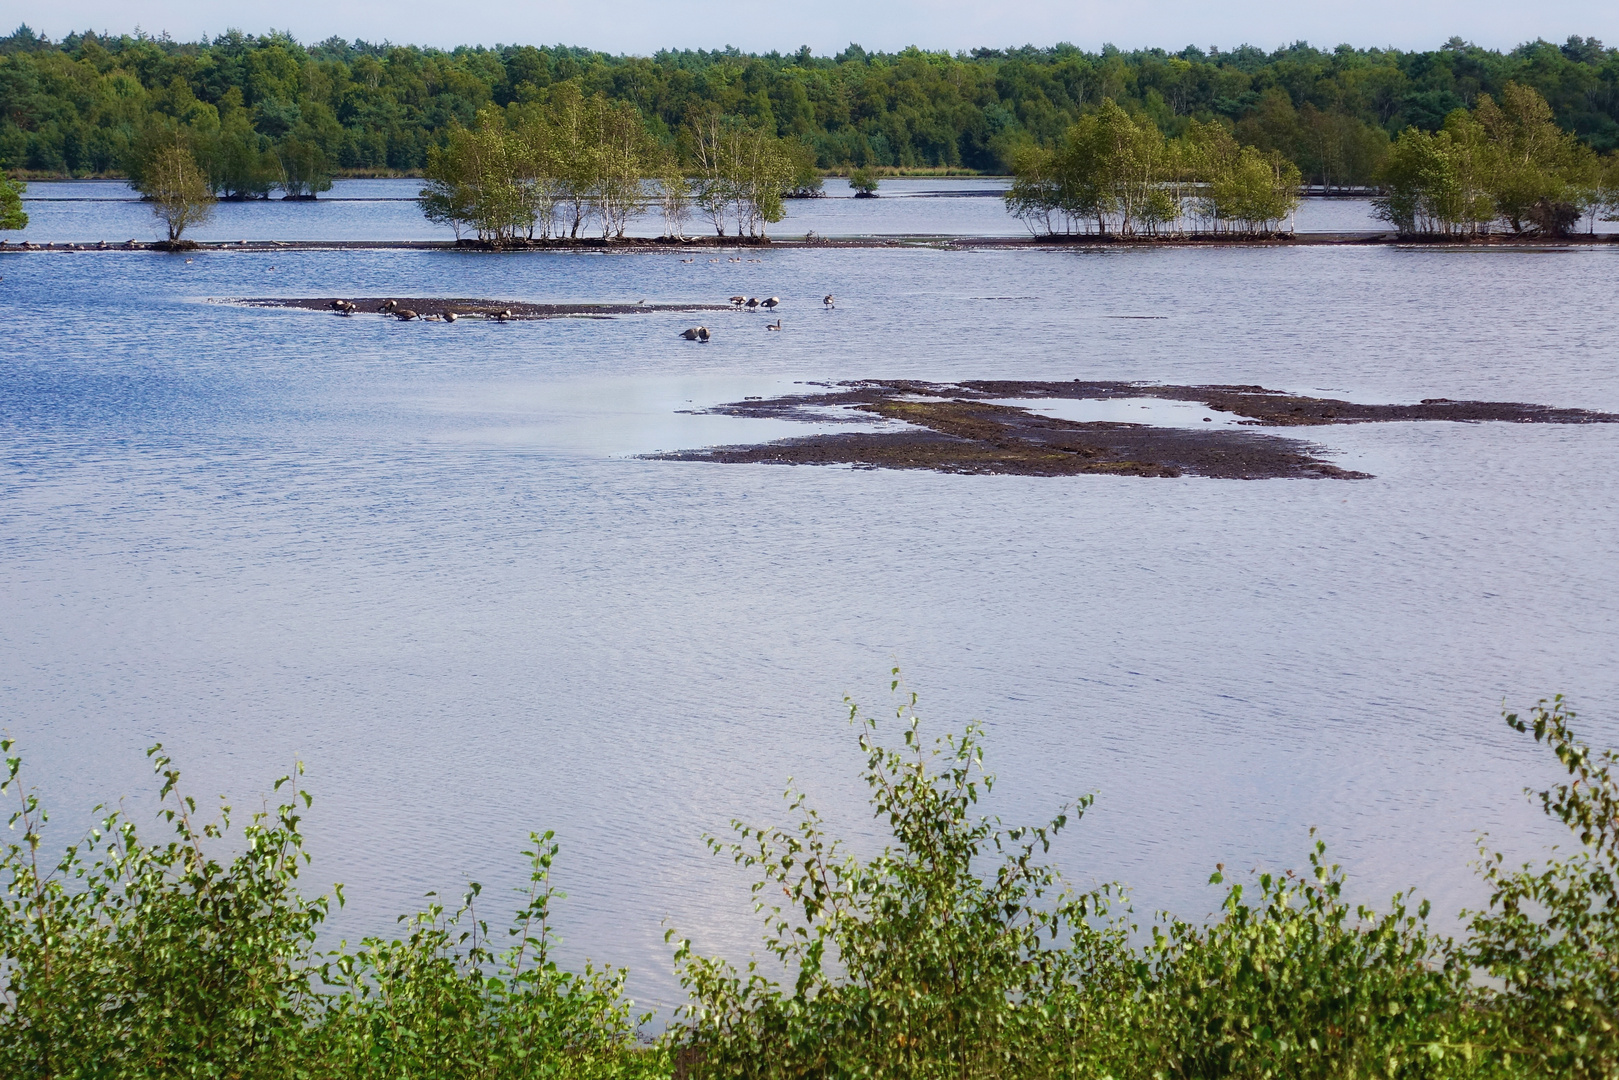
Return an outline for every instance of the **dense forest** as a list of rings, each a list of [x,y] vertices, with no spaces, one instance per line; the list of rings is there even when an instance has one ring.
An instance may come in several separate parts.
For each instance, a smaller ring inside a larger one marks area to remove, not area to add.
[[[958,168],[1004,173],[1028,147],[1054,147],[1077,120],[1110,99],[1172,140],[1185,136],[1194,124],[1219,123],[1241,143],[1296,163],[1306,182],[1331,185],[1371,183],[1391,142],[1407,129],[1438,133],[1448,115],[1514,83],[1533,88],[1548,101],[1556,124],[1599,153],[1619,148],[1619,51],[1576,35],[1561,46],[1538,40],[1503,54],[1454,39],[1434,51],[1414,52],[1341,46],[1328,52],[1300,43],[1270,54],[1256,48],[1087,52],[1070,45],[949,53],[868,53],[855,44],[830,59],[810,53],[750,55],[735,50],[660,52],[651,57],[612,56],[580,48],[506,45],[439,50],[335,39],[305,46],[285,35],[227,34],[206,42],[82,33],[52,43],[24,26],[0,41],[0,168],[37,177],[129,174],[156,135],[180,127],[222,141],[220,153],[256,154],[304,193],[326,174],[421,173],[430,153],[487,108],[545,104],[559,84],[638,108],[651,137],[688,160],[680,135],[695,114],[713,115],[807,145],[820,168]]]

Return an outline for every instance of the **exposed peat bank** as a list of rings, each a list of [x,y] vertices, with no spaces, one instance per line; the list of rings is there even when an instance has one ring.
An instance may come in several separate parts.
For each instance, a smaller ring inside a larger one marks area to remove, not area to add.
[[[1619,422],[1619,415],[1522,403],[1427,399],[1414,405],[1371,405],[1291,394],[1250,385],[1181,386],[1102,381],[1042,382],[976,380],[943,384],[904,380],[873,380],[833,384],[823,391],[725,404],[703,411],[735,416],[813,422],[891,420],[907,425],[894,431],[823,434],[748,446],[730,446],[652,455],[663,460],[745,463],[842,465],[871,468],[924,469],[948,473],[1059,476],[1093,473],[1161,477],[1189,475],[1233,479],[1300,478],[1366,479],[1369,474],[1343,469],[1321,458],[1322,448],[1299,439],[1255,431],[1171,427],[1123,422],[1064,420],[1000,401],[1037,398],[1089,400],[1152,398],[1199,403],[1213,411],[1239,415],[1243,426],[1285,427],[1419,420],[1574,424]]]

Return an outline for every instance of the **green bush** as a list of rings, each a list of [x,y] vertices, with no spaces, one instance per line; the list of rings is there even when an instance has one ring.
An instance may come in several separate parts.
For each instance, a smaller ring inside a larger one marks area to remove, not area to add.
[[[1092,804],[1084,796],[1040,826],[1009,827],[976,809],[995,781],[984,769],[979,727],[925,741],[912,694],[896,708],[897,738],[853,707],[873,812],[891,838],[872,858],[851,856],[794,788],[786,794],[797,825],[765,829],[733,821],[734,839],[709,846],[759,874],[754,890],[770,959],[740,968],[675,941],[676,967],[689,995],[667,1035],[649,1045],[619,968],[563,972],[552,960],[555,836],[531,833],[529,879],[505,934],[491,936],[476,883],[453,912],[434,898],[396,937],[318,951],[317,931],[342,893],[306,898],[300,812],[311,803],[296,774],[277,781],[287,801],[253,817],[233,840],[230,807],[204,825],[161,746],[149,751],[160,778],[160,815],[173,834],[152,844],[118,811],[55,859],[44,854],[44,813],[7,741],[1,796],[14,799],[13,842],[0,849],[0,1076],[39,1078],[308,1078],[312,1080],[626,1080],[734,1078],[1051,1078],[1305,1080],[1619,1078],[1619,753],[1594,753],[1576,738],[1560,698],[1506,722],[1549,746],[1570,780],[1538,794],[1544,812],[1568,825],[1579,847],[1515,869],[1486,850],[1480,869],[1490,897],[1456,942],[1428,928],[1428,904],[1398,893],[1383,912],[1345,900],[1345,877],[1317,841],[1305,869],[1227,885],[1218,919],[1202,925],[1161,914],[1144,933],[1117,885],[1077,893],[1043,860],[1053,839]]]

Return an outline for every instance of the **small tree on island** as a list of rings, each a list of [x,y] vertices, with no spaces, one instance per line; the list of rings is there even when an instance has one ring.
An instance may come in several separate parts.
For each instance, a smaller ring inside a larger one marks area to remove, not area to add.
[[[856,192],[856,197],[876,197],[876,192],[879,185],[879,181],[869,168],[863,166],[855,169],[850,173],[849,184]]]
[[[148,165],[137,189],[151,202],[154,216],[167,229],[167,244],[171,247],[179,245],[183,233],[188,227],[204,225],[212,216],[215,199],[189,148],[177,139],[173,144],[158,151]]]
[[[22,207],[21,194],[27,185],[20,181],[11,181],[0,171],[0,230],[19,230],[27,227],[28,216]]]

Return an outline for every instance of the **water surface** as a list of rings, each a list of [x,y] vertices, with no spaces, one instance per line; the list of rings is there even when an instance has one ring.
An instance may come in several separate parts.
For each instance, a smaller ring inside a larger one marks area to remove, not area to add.
[[[842,378],[1138,379],[1258,385],[1372,402],[1475,397],[1619,410],[1617,251],[1317,249],[1072,252],[848,249],[765,252],[760,263],[681,264],[677,256],[423,252],[81,253],[0,255],[0,710],[66,833],[87,805],[129,794],[136,813],[150,805],[143,748],[161,739],[187,771],[187,788],[250,808],[297,756],[308,762],[316,879],[349,883],[339,933],[382,932],[423,893],[476,877],[497,893],[520,880],[518,849],[531,828],[557,829],[567,954],[631,964],[643,999],[674,997],[661,920],[737,957],[757,938],[742,878],[701,846],[732,817],[782,822],[778,792],[795,775],[838,829],[871,843],[844,693],[881,712],[895,662],[935,724],[986,723],[998,811],[1027,820],[1094,789],[1097,807],[1053,853],[1076,881],[1127,880],[1143,909],[1212,910],[1211,866],[1298,865],[1318,824],[1364,899],[1416,884],[1444,913],[1483,899],[1466,866],[1479,830],[1524,853],[1553,838],[1518,791],[1553,774],[1497,712],[1561,690],[1572,696],[1593,739],[1618,741],[1619,427],[1365,423],[1306,432],[1366,482],[990,477],[647,461],[637,454],[807,432],[689,411]],[[708,346],[678,339],[690,316],[442,325],[208,304],[207,297],[387,294],[700,303],[737,293],[781,296],[783,333],[763,332],[764,316],[718,312]]]

